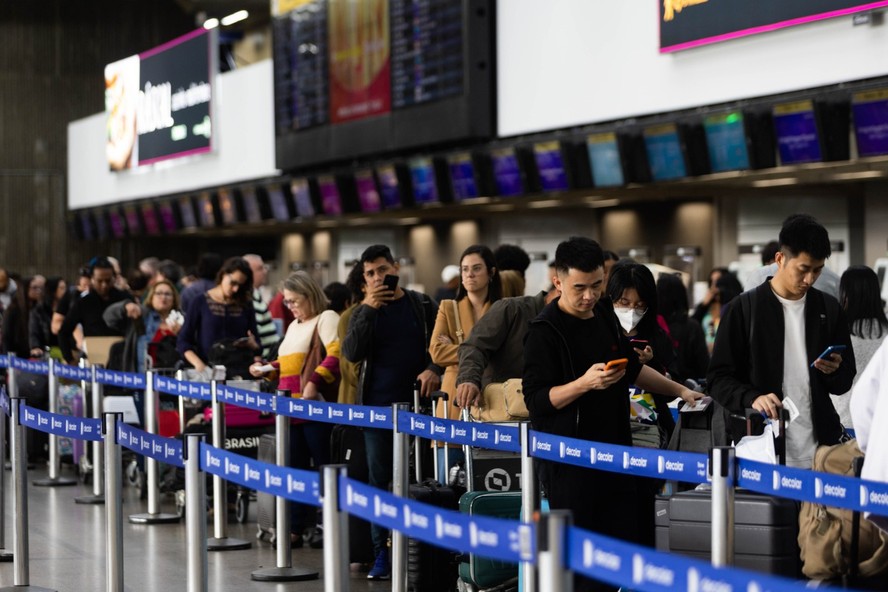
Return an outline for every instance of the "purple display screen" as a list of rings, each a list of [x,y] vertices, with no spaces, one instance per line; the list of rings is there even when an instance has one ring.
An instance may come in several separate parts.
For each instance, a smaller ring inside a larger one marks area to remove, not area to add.
[[[381,211],[381,201],[372,170],[362,170],[355,173],[356,188],[362,213],[373,213]]]
[[[280,186],[275,186],[268,187],[268,193],[269,203],[272,213],[274,219],[278,221],[285,222],[290,220],[290,214],[283,191]]]
[[[377,171],[382,204],[387,209],[394,209],[402,207],[401,194],[397,174],[395,167],[391,165],[378,167]]]
[[[438,191],[435,176],[434,166],[430,158],[416,158],[411,160],[409,165],[413,189],[414,200],[418,204],[425,204],[438,202]]]
[[[304,178],[299,178],[291,180],[291,191],[298,216],[307,218],[314,217],[316,214],[314,206],[311,200],[311,195],[308,180]]]
[[[859,157],[867,157],[888,154],[888,89],[882,89],[854,94],[852,105],[856,138]]]
[[[109,220],[112,238],[121,239],[125,236],[126,230],[124,220],[119,211],[115,210],[111,210],[109,213]]]
[[[339,191],[334,177],[330,176],[323,176],[318,178],[318,184],[321,196],[322,206],[323,210],[326,215],[342,215],[343,211]]]
[[[491,153],[493,165],[493,169],[495,181],[499,195],[508,197],[522,195],[524,190],[518,159],[514,149],[510,148],[496,149]]]
[[[786,165],[822,161],[822,153],[818,133],[814,108],[812,101],[801,101],[793,103],[782,104],[774,106],[774,123],[781,164]]]
[[[468,199],[479,197],[479,193],[475,177],[473,161],[470,154],[466,153],[454,154],[448,158],[448,165],[453,193],[454,199],[458,201]]]
[[[159,206],[160,216],[165,233],[174,233],[178,230],[173,206],[172,202],[162,202]]]
[[[161,234],[161,230],[156,208],[151,204],[143,204],[141,211],[144,230],[146,234],[154,236]]]
[[[246,187],[241,189],[245,216],[248,223],[256,223],[260,222],[262,218],[256,192],[253,187]]]
[[[547,192],[568,190],[569,186],[562,156],[559,141],[539,143],[534,145],[534,155],[540,179],[540,183],[542,191]]]
[[[197,224],[193,204],[190,197],[184,197],[179,200],[180,215],[183,228],[196,228]]]

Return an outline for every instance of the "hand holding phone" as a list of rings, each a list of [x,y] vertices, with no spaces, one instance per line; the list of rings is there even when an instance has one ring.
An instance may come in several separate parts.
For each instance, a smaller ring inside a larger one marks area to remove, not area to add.
[[[621,358],[607,362],[605,367],[605,371],[609,371],[613,369],[625,370],[628,364],[628,358]]]
[[[388,289],[393,292],[397,289],[399,281],[399,276],[389,274],[384,276],[383,283],[386,287]]]
[[[630,339],[630,343],[634,348],[643,349],[649,345],[649,341],[648,340],[632,338]]]
[[[834,353],[841,354],[848,347],[842,343],[837,345],[831,345],[826,348],[818,357],[816,361],[811,363],[811,368],[815,368],[815,362],[820,359],[827,360],[831,361],[831,355]]]

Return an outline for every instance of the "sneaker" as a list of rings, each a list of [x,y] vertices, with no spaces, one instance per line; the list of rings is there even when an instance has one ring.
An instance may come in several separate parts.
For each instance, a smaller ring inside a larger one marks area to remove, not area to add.
[[[367,580],[389,580],[391,577],[391,569],[388,549],[383,549],[377,553],[375,561],[367,576]]]

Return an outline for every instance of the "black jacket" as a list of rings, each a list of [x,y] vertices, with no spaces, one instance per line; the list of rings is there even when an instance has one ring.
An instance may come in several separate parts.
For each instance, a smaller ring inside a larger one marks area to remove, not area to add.
[[[784,320],[782,306],[770,287],[769,281],[731,301],[722,316],[716,337],[707,379],[709,393],[730,412],[742,415],[758,396],[772,392],[782,399],[783,368]],[[808,291],[805,308],[806,350],[809,364],[830,345],[844,344],[848,347],[842,354],[843,362],[835,373],[827,375],[814,368],[809,368],[812,413],[815,438],[820,445],[837,444],[843,430],[829,394],[844,395],[850,388],[857,371],[847,323],[844,314],[835,298],[813,288]]]
[[[345,338],[342,343],[342,355],[350,362],[362,365],[360,373],[356,403],[362,404],[364,389],[369,382],[373,368],[373,355],[372,346],[378,309],[365,305],[358,305],[352,314]],[[426,368],[441,376],[443,368],[432,363],[428,350],[431,336],[437,316],[438,304],[427,295],[403,288],[405,296],[410,302],[417,319],[424,329],[424,339],[423,343]]]

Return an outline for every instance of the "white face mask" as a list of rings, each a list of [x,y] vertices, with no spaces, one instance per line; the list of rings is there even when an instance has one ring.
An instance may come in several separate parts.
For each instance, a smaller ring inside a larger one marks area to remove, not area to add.
[[[623,329],[627,333],[634,329],[643,317],[646,311],[640,311],[630,308],[613,308]]]

